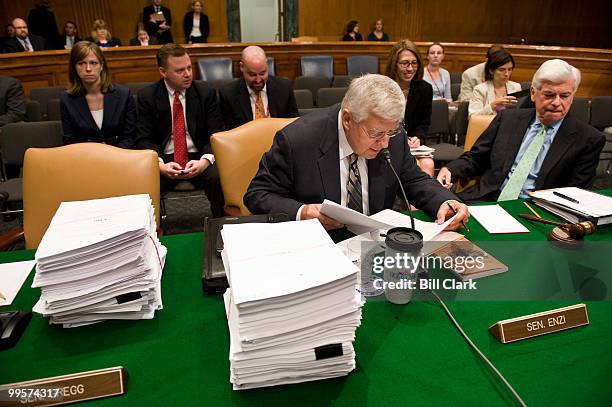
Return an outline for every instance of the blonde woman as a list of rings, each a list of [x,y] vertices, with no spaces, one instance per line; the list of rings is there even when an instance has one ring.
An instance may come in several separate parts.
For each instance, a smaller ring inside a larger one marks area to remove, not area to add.
[[[112,47],[116,47],[121,46],[121,41],[117,38],[112,36],[104,20],[100,19],[94,20],[91,36],[88,40],[103,48]]]

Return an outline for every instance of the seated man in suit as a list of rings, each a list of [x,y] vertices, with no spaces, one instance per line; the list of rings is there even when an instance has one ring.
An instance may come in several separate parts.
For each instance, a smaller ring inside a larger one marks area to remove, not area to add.
[[[225,86],[219,92],[221,112],[227,129],[232,129],[254,119],[265,117],[273,117],[286,118],[295,117],[299,115],[291,84],[287,79],[268,75],[268,66],[265,52],[259,46],[248,46],[242,52],[240,67],[243,77]]]
[[[211,204],[212,214],[216,217],[223,216],[224,201],[217,169],[210,145],[210,135],[223,128],[214,90],[206,83],[193,81],[191,61],[187,51],[178,44],[167,44],[158,50],[157,61],[162,79],[140,90],[137,99],[137,118],[136,147],[158,151],[162,192],[172,188],[181,181],[187,180],[204,190]]]
[[[29,35],[27,24],[22,18],[16,18],[11,22],[15,30],[15,37],[6,41],[5,46],[5,51],[9,53],[18,52],[29,52],[45,50],[46,46],[44,38],[34,35]]]
[[[397,83],[386,76],[369,74],[353,80],[341,104],[328,107],[304,116],[278,132],[271,148],[261,160],[258,172],[250,185],[244,198],[245,205],[254,213],[284,213],[296,220],[317,218],[328,230],[344,226],[320,212],[322,200],[327,199],[368,215],[392,207],[400,186],[381,150],[387,149],[390,153],[391,162],[398,174],[410,202],[420,208],[441,223],[452,215],[451,205],[459,214],[448,228],[456,229],[468,215],[467,207],[456,200],[455,195],[441,187],[437,182],[419,169],[411,153],[404,133],[400,131],[404,114],[406,99]]]
[[[0,127],[1,127],[9,123],[18,122],[26,119],[26,104],[21,83],[18,79],[4,76],[0,76]]]
[[[536,190],[566,186],[587,187],[595,175],[598,159],[605,142],[603,135],[594,128],[568,115],[573,99],[581,78],[580,71],[563,60],[555,59],[544,62],[534,75],[531,90],[531,99],[535,104],[535,109],[508,109],[499,113],[470,150],[441,169],[436,179],[449,188],[455,179],[481,176],[475,186],[457,195],[466,200],[508,200],[527,197],[527,193]]]
[[[56,49],[71,49],[77,42],[81,41],[78,35],[77,31],[77,27],[75,22],[70,20],[66,20],[64,27],[64,34],[58,37],[57,43],[56,45]]]

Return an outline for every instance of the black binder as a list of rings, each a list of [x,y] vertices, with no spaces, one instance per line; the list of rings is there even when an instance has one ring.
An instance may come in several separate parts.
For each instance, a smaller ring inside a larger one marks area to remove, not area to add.
[[[288,221],[289,217],[285,214],[271,214],[267,215],[256,215],[240,217],[231,217],[209,218],[205,218],[204,235],[203,261],[202,286],[204,293],[211,294],[223,293],[229,287],[220,253],[223,249],[223,241],[220,232],[224,224],[257,223],[276,223]]]

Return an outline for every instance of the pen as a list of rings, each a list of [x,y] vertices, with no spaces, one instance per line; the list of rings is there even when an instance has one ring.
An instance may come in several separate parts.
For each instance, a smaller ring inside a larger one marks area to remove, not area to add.
[[[457,212],[454,207],[451,206],[449,202],[446,202],[449,207],[456,216]],[[470,232],[469,228],[467,226],[463,220],[461,222],[462,226],[466,229],[467,232]]]
[[[527,202],[523,202],[526,207],[536,216],[539,218],[541,218],[541,217]]]
[[[565,195],[556,191],[553,191],[553,194],[559,197],[569,201],[573,203],[577,204],[581,203],[579,201],[575,199]]]

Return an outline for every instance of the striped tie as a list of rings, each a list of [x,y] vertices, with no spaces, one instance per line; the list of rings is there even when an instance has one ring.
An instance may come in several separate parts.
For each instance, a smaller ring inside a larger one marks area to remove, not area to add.
[[[348,157],[349,163],[349,175],[347,185],[347,207],[363,214],[362,193],[362,188],[360,176],[358,166],[357,164],[358,160],[358,155],[354,153]]]

